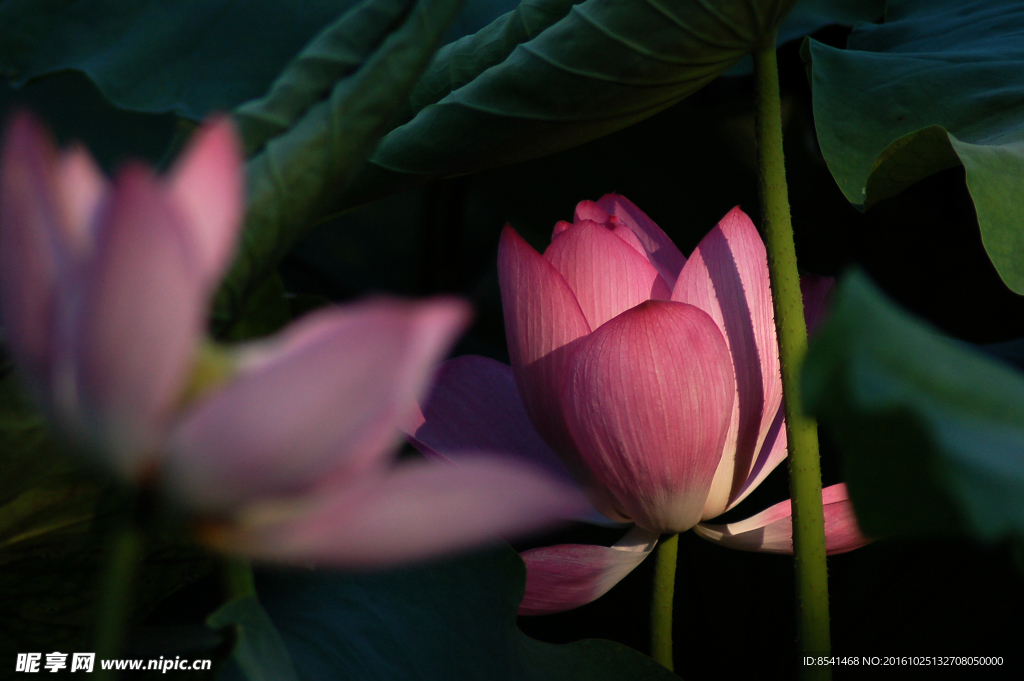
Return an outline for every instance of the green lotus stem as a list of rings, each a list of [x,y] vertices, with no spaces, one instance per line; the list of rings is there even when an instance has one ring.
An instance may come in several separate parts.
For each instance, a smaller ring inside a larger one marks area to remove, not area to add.
[[[242,597],[256,595],[253,572],[250,562],[244,559],[236,558],[229,558],[224,560],[223,567],[223,578],[226,591],[229,600]]]
[[[673,647],[672,630],[674,591],[678,546],[678,535],[674,535],[661,543],[655,558],[655,571],[652,592],[651,619],[651,654],[654,659],[669,670],[673,671]]]
[[[816,422],[803,412],[799,387],[799,371],[807,349],[807,336],[791,220],[784,163],[782,126],[775,36],[771,36],[769,46],[754,53],[756,133],[764,227],[779,346],[788,440],[799,644],[802,654],[827,655],[830,650],[829,605],[821,479]],[[802,667],[805,679],[831,678],[829,667]]]
[[[133,518],[114,530],[100,586],[99,601],[96,607],[96,618],[94,636],[94,648],[96,655],[95,667],[98,681],[103,681],[116,677],[116,671],[103,669],[98,661],[118,658],[123,644],[126,624],[131,614],[136,574],[141,559],[144,540],[142,531]]]

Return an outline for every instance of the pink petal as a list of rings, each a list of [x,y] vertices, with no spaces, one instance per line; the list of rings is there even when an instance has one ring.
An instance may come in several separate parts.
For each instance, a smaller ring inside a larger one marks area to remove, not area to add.
[[[562,398],[567,423],[583,457],[599,480],[611,490],[625,515],[644,528],[665,532],[682,532],[698,522],[721,454],[735,391],[730,358],[721,332],[707,314],[692,306],[668,301],[648,301],[617,316],[582,341],[571,357]]]
[[[156,180],[144,169],[132,166],[121,173],[98,224],[94,257],[88,262],[82,274],[80,303],[72,303],[65,312],[63,342],[68,362],[56,379],[58,396],[69,413],[81,412],[98,438],[119,458],[118,467],[134,476],[145,462],[138,459],[142,452],[151,451],[186,381],[197,344],[202,335],[206,304],[192,253],[188,250],[181,222]]]
[[[519,536],[558,523],[560,519],[580,513],[580,498],[575,488],[521,462],[483,456],[454,465],[420,461],[405,463],[388,472],[374,473],[355,484],[323,489],[317,497],[299,502],[266,503],[248,508],[239,516],[237,525],[225,527],[210,537],[213,543],[226,550],[266,560],[351,567],[376,567],[436,557],[505,538]]]
[[[595,202],[587,200],[585,200],[578,203],[575,209],[574,216],[574,222],[577,223],[585,220],[589,220],[601,224],[605,224],[610,217],[609,213]]]
[[[86,259],[91,255],[94,247],[96,226],[95,222],[100,210],[100,204],[108,188],[106,180],[88,152],[83,147],[73,147],[58,159],[55,171],[57,180],[57,192],[62,216],[63,236],[69,248],[81,259]]]
[[[651,262],[661,274],[669,288],[673,287],[686,259],[664,231],[636,206],[623,196],[615,194],[607,194],[598,201],[598,205],[610,215],[615,216],[634,232],[642,244]]]
[[[174,434],[165,468],[169,485],[191,504],[208,509],[226,509],[247,499],[317,485],[335,484],[331,477],[348,480],[390,453],[399,438],[399,427],[428,382],[432,368],[446,352],[467,321],[469,311],[462,302],[442,299],[418,304],[379,300],[316,313],[290,327],[256,355],[249,354],[248,372],[195,407]]]
[[[553,227],[552,240],[553,240],[563,233],[572,226],[572,223],[565,221],[560,221],[556,223],[554,229]]]
[[[835,279],[827,276],[811,275],[804,275],[800,279],[805,318],[809,335],[814,333],[828,309],[828,301],[835,286]]]
[[[428,458],[453,463],[461,462],[466,456],[475,457],[480,450],[530,463],[568,484],[577,484],[558,456],[539,435],[527,416],[510,367],[494,360],[476,356],[463,356],[443,362],[437,371],[430,394],[417,418],[412,418],[413,428],[406,431],[408,440]],[[586,514],[575,519],[587,522],[605,523],[606,519],[595,508],[588,508]],[[591,493],[597,505],[602,503],[599,495]],[[622,519],[618,514],[612,514],[614,520]]]
[[[426,454],[438,454],[446,460],[458,460],[468,453],[487,451],[532,463],[569,483],[573,479],[558,457],[536,431],[526,413],[510,367],[494,360],[476,356],[462,356],[443,362],[437,370],[430,393],[422,407],[423,421],[408,438]]]
[[[737,392],[729,435],[704,516],[708,518],[718,516],[735,500],[748,478],[778,410],[782,397],[781,383],[773,308],[765,247],[756,229],[740,208],[735,208],[701,241],[679,276],[671,299],[694,305],[709,313],[722,330],[730,349],[735,369]]]
[[[698,524],[694,529],[698,535],[708,540],[733,549],[771,553],[792,554],[792,521],[791,500],[785,500],[746,520],[725,525]],[[834,555],[848,552],[865,545],[871,541],[861,534],[844,482],[823,489],[822,496],[823,503],[827,554]]]
[[[509,351],[513,372],[528,415],[542,437],[563,457],[575,455],[575,448],[567,432],[559,400],[565,363],[573,344],[591,330],[576,299],[565,279],[551,263],[532,248],[511,227],[505,226],[499,246],[498,270]],[[575,473],[586,468],[570,463]]]
[[[617,218],[612,215],[607,224],[613,234],[620,238],[644,258],[649,261],[647,253],[643,245],[634,232]],[[671,289],[671,285],[668,284],[664,277],[660,277],[666,288]]]
[[[749,495],[788,455],[784,403],[779,405],[774,419],[755,459],[748,475],[742,486],[734,494],[725,510],[733,508]]]
[[[606,593],[646,558],[653,550],[659,537],[657,533],[635,527],[612,547],[589,545],[560,545],[528,550],[520,554],[527,566],[527,577],[525,594],[519,609],[519,615],[541,615],[565,611],[590,603]]]
[[[783,400],[780,404],[768,433],[760,446],[760,451],[753,464],[746,480],[730,501],[726,510],[733,508],[761,483],[787,456],[787,438]],[[835,282],[833,278],[814,275],[807,275],[801,278],[801,287],[804,295],[805,313],[809,331],[816,327]]]
[[[4,136],[2,162],[0,169],[0,296],[0,309],[6,340],[13,352],[42,388],[48,384],[51,366],[52,318],[58,266],[57,242],[60,218],[55,205],[52,173],[54,152],[52,143],[32,117],[25,113],[14,115]]]
[[[185,217],[202,266],[203,275],[208,285],[214,284],[227,265],[235,245],[241,221],[244,201],[242,155],[234,127],[229,118],[221,117],[206,123],[192,139],[188,147],[176,162],[168,179],[170,188]]]
[[[652,298],[667,300],[671,293],[653,265],[603,225],[590,221],[583,221],[575,224],[551,244],[544,254],[563,276],[575,295],[591,329],[595,329],[613,317],[630,308]]]

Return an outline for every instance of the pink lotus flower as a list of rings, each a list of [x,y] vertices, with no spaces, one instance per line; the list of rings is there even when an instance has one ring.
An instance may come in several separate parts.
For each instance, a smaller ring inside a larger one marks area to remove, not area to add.
[[[792,553],[790,502],[786,501],[744,522],[720,526],[705,523],[740,503],[787,455],[778,352],[765,248],[751,220],[737,207],[722,219],[687,260],[659,227],[623,196],[610,195],[578,204],[574,222],[556,224],[551,244],[541,256],[508,226],[502,234],[498,267],[512,367],[482,357],[460,357],[444,363],[411,440],[426,452],[484,448],[539,462],[576,480],[605,518],[637,525],[613,547],[570,545],[533,549],[522,554],[529,570],[521,615],[557,612],[590,602],[612,587],[652,551],[659,535],[695,529],[702,537],[736,549]],[[858,531],[843,484],[824,490],[828,552],[841,553],[866,543]],[[830,282],[807,281],[808,310],[816,315]]]
[[[207,302],[230,258],[238,233],[243,203],[242,164],[231,124],[224,119],[205,125],[169,174],[159,178],[142,166],[129,165],[109,184],[82,148],[59,153],[30,117],[21,114],[8,127],[0,172],[0,308],[6,341],[29,383],[60,429],[88,447],[97,461],[135,483],[158,484],[169,497],[204,518],[210,540],[228,550],[266,559],[353,565],[373,565],[421,558],[545,525],[581,503],[563,484],[521,462],[478,456],[459,469],[421,461],[395,463],[393,456],[403,422],[427,384],[432,367],[442,358],[469,317],[465,303],[447,298],[415,303],[388,300],[370,301],[308,315],[274,338],[222,353],[227,374],[198,392],[190,380],[203,347]]]

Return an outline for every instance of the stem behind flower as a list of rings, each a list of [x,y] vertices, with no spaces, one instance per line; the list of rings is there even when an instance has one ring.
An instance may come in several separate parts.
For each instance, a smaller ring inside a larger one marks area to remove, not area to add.
[[[136,574],[143,550],[143,533],[134,518],[113,530],[111,544],[101,580],[96,615],[94,638],[94,648],[97,660],[104,660],[117,658],[122,647],[126,624],[131,614]],[[116,671],[103,669],[97,662],[97,681],[114,678]]]
[[[256,596],[253,571],[249,561],[242,558],[226,558],[223,563],[223,574],[225,589],[229,600],[249,596]]]
[[[674,535],[660,543],[655,558],[655,571],[652,592],[651,619],[651,656],[669,670],[673,672],[673,649],[672,628],[675,574],[677,565],[678,535]]]
[[[830,647],[828,588],[820,466],[816,422],[803,413],[799,388],[799,370],[807,349],[807,333],[797,265],[784,163],[782,125],[775,37],[771,36],[769,46],[754,53],[756,100],[756,134],[764,224],[779,346],[788,440],[799,639],[802,654],[828,655]],[[804,678],[827,679],[831,677],[830,668],[807,666],[803,668]]]

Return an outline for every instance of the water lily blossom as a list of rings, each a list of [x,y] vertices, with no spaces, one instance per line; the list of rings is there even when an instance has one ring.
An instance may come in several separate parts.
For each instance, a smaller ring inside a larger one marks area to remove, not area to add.
[[[96,461],[130,482],[153,485],[201,519],[208,539],[225,550],[270,560],[372,566],[423,558],[537,528],[574,512],[584,503],[577,492],[541,468],[515,460],[480,455],[458,468],[420,460],[397,462],[394,456],[404,423],[429,382],[431,372],[464,327],[469,313],[465,303],[449,298],[412,303],[381,298],[310,314],[270,339],[215,353],[218,362],[200,361],[210,351],[204,333],[208,302],[230,258],[238,235],[243,207],[243,167],[233,127],[225,118],[204,125],[168,175],[159,176],[140,165],[129,165],[109,182],[82,148],[58,151],[31,117],[22,113],[8,125],[0,171],[0,311],[6,342],[28,383],[61,431],[85,445]],[[203,376],[195,367],[221,367],[223,376]]]
[[[411,440],[425,452],[471,450],[482,447],[536,461],[575,480],[606,519],[636,524],[615,546],[565,545],[526,550],[527,586],[520,614],[558,612],[590,602],[608,590],[652,551],[659,535],[695,529],[703,538],[737,549],[792,553],[790,502],[786,501],[744,522],[712,526],[706,522],[739,504],[785,457],[787,450],[777,343],[765,247],[755,227],[739,208],[731,210],[687,259],[655,223],[625,198],[614,194],[578,204],[573,222],[559,222],[543,256],[506,226],[499,246],[499,274],[511,366],[480,357],[459,357],[443,364]],[[843,484],[823,491],[828,553],[849,551],[863,544]],[[809,312],[819,311],[829,284],[819,279],[806,284]]]

